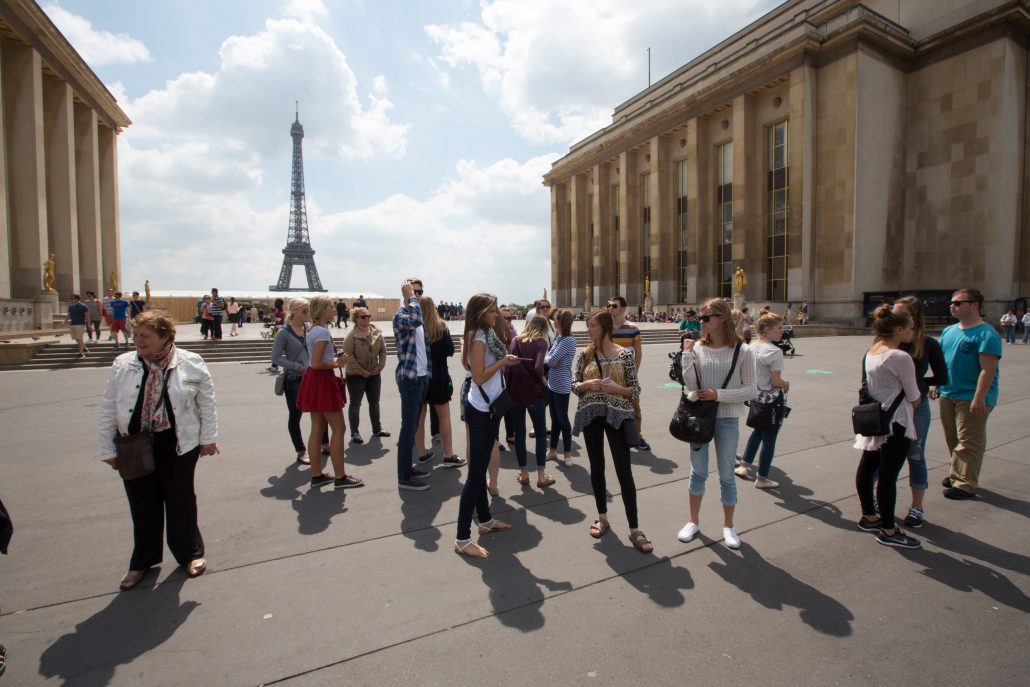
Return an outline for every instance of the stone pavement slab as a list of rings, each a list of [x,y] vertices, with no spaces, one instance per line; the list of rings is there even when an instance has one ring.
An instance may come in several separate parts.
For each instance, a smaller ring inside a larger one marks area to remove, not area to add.
[[[1025,684],[1030,642],[1030,480],[1027,476],[1030,347],[1004,347],[1001,402],[989,420],[989,444],[980,499],[958,503],[944,500],[937,485],[945,472],[943,439],[936,423],[928,444],[930,477],[923,551],[903,552],[879,546],[853,525],[858,516],[849,415],[867,336],[800,340],[798,357],[785,363],[794,410],[780,436],[772,475],[782,487],[765,493],[740,480],[736,523],[745,546],[735,553],[721,545],[717,479],[710,479],[698,541],[682,545],[675,536],[685,520],[689,451],[665,431],[679,390],[667,387],[665,346],[646,346],[642,372],[644,431],[654,451],[633,454],[642,526],[655,543],[655,555],[643,556],[630,547],[614,474],[609,473],[612,531],[597,543],[585,531],[595,515],[584,455],[577,441],[574,468],[548,467],[559,483],[547,490],[518,487],[512,453],[504,454],[496,513],[516,526],[513,532],[484,537],[493,557],[476,563],[450,553],[463,470],[436,469],[428,493],[399,492],[395,486],[395,446],[373,442],[347,450],[347,461],[369,486],[348,492],[309,492],[286,435],[284,401],[271,394],[272,378],[258,365],[212,364],[218,394],[221,455],[203,459],[196,474],[201,526],[208,549],[209,573],[189,581],[170,559],[138,589],[118,594],[116,586],[131,550],[131,525],[117,474],[95,460],[95,426],[105,370],[0,373],[0,493],[16,522],[11,554],[0,559],[0,641],[9,648],[8,682],[19,685],[342,684],[596,684],[712,682],[716,684]],[[384,383],[383,422],[397,436],[399,406],[391,378]],[[905,472],[899,485],[898,513],[908,505]],[[464,456],[464,438],[457,436],[454,449]]]

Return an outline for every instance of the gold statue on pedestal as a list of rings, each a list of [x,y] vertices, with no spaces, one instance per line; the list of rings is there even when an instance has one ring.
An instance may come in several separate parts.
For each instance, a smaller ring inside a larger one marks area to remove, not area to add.
[[[591,284],[588,282],[585,286],[585,307],[589,309],[592,305],[592,291]]]
[[[56,279],[55,266],[55,254],[50,254],[47,260],[42,265],[44,270],[43,277],[43,291],[47,293],[55,293],[55,291],[52,287]]]
[[[644,282],[644,295],[645,299],[652,298],[651,285],[651,281],[649,275],[645,275]]]
[[[119,288],[118,275],[116,271],[112,270],[110,274],[110,280],[111,288],[116,292],[120,290]]]
[[[745,272],[741,266],[737,266],[734,275],[734,294],[743,294],[748,282]]]

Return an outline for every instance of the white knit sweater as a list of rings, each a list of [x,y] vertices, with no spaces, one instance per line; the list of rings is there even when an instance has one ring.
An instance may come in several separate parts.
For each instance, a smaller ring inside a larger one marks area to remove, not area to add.
[[[713,348],[696,343],[692,352],[684,352],[682,358],[683,380],[689,392],[698,389],[694,365],[697,364],[702,388],[716,389],[719,405],[717,417],[746,417],[748,408],[743,404],[757,396],[757,376],[754,356],[748,346],[741,346],[736,368],[725,389],[720,388],[731,368],[734,350],[732,346]]]

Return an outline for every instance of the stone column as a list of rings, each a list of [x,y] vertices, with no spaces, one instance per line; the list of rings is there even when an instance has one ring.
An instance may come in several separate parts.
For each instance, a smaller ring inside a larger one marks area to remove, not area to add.
[[[588,185],[590,181],[586,173],[577,173],[570,181],[570,199],[571,204],[569,261],[570,265],[569,301],[562,305],[573,308],[582,306],[585,286],[591,279],[590,269],[592,257],[586,252],[589,245],[587,234],[589,227],[589,210],[586,200]]]
[[[116,132],[101,124],[98,129],[100,209],[102,248],[102,278],[109,283],[111,271],[117,272],[120,290],[131,290],[131,286],[126,283],[121,267],[119,246],[120,242],[117,173],[117,137]]]
[[[762,186],[759,182],[761,172],[754,167],[765,162],[766,154],[755,155],[754,150],[764,150],[756,140],[754,117],[753,96],[745,94],[734,98],[731,125],[733,136],[733,247],[732,252],[734,271],[738,265],[743,267],[750,280],[745,290],[745,301],[755,299],[762,290],[763,260],[764,251],[761,220],[763,204],[760,193]]]
[[[694,117],[687,121],[686,142],[688,165],[688,259],[689,263],[687,303],[695,304],[715,292],[714,259],[715,230],[714,225],[714,205],[715,201],[713,167],[711,163],[714,152],[709,144],[708,127],[710,121]]]
[[[104,294],[105,277],[102,269],[98,132],[97,114],[91,108],[81,105],[74,106],[75,131],[75,163],[76,167],[75,182],[79,260],[80,290],[93,290],[101,299]]]
[[[13,298],[36,299],[42,291],[43,263],[48,257],[45,165],[43,131],[43,105],[42,66],[40,56],[33,48],[4,41],[2,62],[4,89],[4,132],[7,142],[7,180],[11,245],[11,294]]]
[[[10,299],[12,295],[11,272],[11,248],[9,240],[10,231],[7,193],[0,193],[0,264],[5,265],[0,270],[0,299]],[[0,188],[8,188],[7,161],[8,155],[6,141],[6,136],[2,135],[6,130],[5,101],[6,103],[6,87],[3,75],[5,68],[4,51],[0,50]]]
[[[551,212],[552,242],[551,259],[552,263],[551,276],[551,290],[549,294],[553,304],[568,305],[569,237],[567,224],[568,182],[554,183],[551,189]]]
[[[678,302],[679,298],[677,286],[678,274],[678,225],[676,221],[676,170],[674,162],[674,149],[679,150],[678,140],[682,137],[678,131],[670,136],[657,136],[652,139],[650,148],[651,152],[652,228],[652,266],[651,287],[655,302],[660,306]]]
[[[49,244],[55,256],[56,268],[55,289],[64,300],[79,289],[79,269],[77,211],[77,197],[75,184],[74,121],[73,99],[71,86],[65,82],[47,78],[44,82],[44,136],[46,160],[46,192]]]
[[[613,264],[610,194],[610,171],[607,163],[600,163],[594,167],[593,175],[594,183],[593,205],[594,227],[594,243],[595,249],[593,258],[594,272],[594,281],[592,285],[594,305],[613,291],[613,279],[614,275]]]
[[[807,63],[790,73],[789,105],[790,109],[788,152],[790,167],[789,171],[790,187],[788,194],[788,251],[790,255],[788,270],[788,301],[796,303],[814,299],[815,275],[814,265],[815,253],[815,225],[814,221],[815,189],[815,176],[817,83],[815,66]]]
[[[619,156],[619,191],[620,231],[618,251],[619,268],[621,283],[617,285],[617,291],[635,308],[643,301],[643,277],[640,266],[641,261],[639,248],[641,231],[640,210],[638,188],[637,153],[633,151],[622,151]]]

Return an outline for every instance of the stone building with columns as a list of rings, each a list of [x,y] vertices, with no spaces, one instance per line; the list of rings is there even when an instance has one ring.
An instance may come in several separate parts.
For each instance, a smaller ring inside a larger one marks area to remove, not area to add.
[[[588,283],[593,307],[619,292],[633,305],[642,304],[645,277],[649,276],[655,309],[673,311],[711,296],[732,296],[734,270],[741,265],[747,274],[746,300],[755,305],[809,302],[818,320],[856,323],[880,292],[944,293],[968,285],[984,291],[991,313],[1030,293],[1030,233],[1028,229],[1028,48],[1030,5],[1027,0],[789,0],[615,109],[609,126],[574,144],[543,178],[551,191],[552,295],[557,305],[583,307]]]
[[[117,134],[131,122],[108,90],[35,2],[28,0],[3,0],[0,4],[0,182],[0,263],[7,267],[0,270],[0,330],[49,328],[59,299],[66,300],[70,293],[91,290],[101,296],[113,277],[121,273],[118,217]],[[53,293],[44,293],[44,263],[54,255]]]

